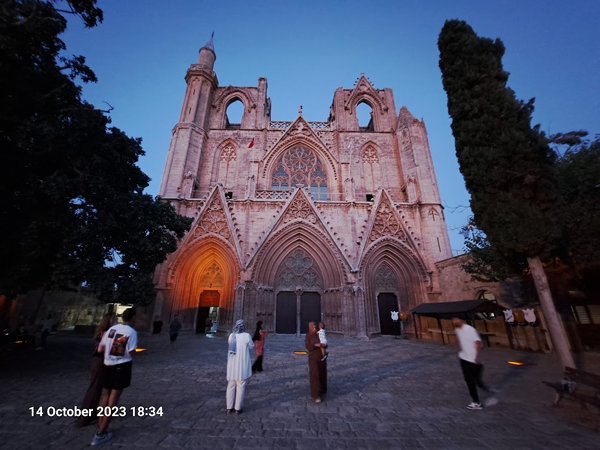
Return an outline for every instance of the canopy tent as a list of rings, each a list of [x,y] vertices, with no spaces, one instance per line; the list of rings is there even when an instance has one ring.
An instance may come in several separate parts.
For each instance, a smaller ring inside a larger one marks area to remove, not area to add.
[[[411,312],[416,315],[419,315],[441,319],[450,319],[454,317],[458,317],[467,320],[471,320],[477,317],[477,313],[493,313],[501,316],[504,308],[493,301],[483,300],[470,300],[434,303],[424,303],[414,308]]]
[[[413,318],[417,316],[431,317],[437,319],[439,331],[429,330],[441,334],[442,342],[445,343],[444,334],[441,321],[443,319],[450,319],[456,317],[460,318],[470,323],[475,319],[482,319],[484,320],[495,317],[488,314],[502,317],[504,308],[499,305],[495,302],[481,299],[482,300],[470,300],[446,302],[434,303],[424,303],[412,309]],[[414,320],[415,326],[415,337],[418,338],[420,330],[418,325],[419,321]],[[488,333],[486,324],[486,332],[481,334],[485,339],[489,347]]]

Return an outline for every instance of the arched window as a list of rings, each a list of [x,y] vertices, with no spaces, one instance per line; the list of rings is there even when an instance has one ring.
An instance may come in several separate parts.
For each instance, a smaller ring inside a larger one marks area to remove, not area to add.
[[[356,115],[360,132],[361,131],[374,131],[373,116],[373,110],[371,106],[365,101],[361,101],[356,108]]]
[[[328,200],[327,177],[320,161],[314,152],[303,147],[295,147],[284,152],[277,162],[272,174],[272,190],[279,191],[288,191],[299,185],[309,187],[312,198],[316,200]]]
[[[229,103],[226,109],[226,120],[225,127],[229,129],[239,129],[241,125],[243,117],[244,111],[244,105],[238,98]]]

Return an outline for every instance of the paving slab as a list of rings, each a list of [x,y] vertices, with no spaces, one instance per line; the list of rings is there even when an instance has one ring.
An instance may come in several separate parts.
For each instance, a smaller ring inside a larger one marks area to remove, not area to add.
[[[158,336],[140,333],[140,343],[147,351],[135,356],[132,385],[122,394],[123,417],[115,417],[110,425],[114,440],[102,446],[108,448],[282,449],[530,449],[562,448],[600,449],[600,433],[595,431],[599,418],[597,413],[566,402],[557,408],[551,406],[554,393],[540,382],[560,379],[560,370],[555,355],[523,352],[500,348],[486,348],[483,356],[486,382],[498,389],[499,404],[479,411],[469,411],[465,407],[469,399],[453,347],[381,336],[367,341],[331,336],[328,364],[328,394],[324,402],[315,405],[310,399],[306,356],[292,353],[303,348],[303,337],[274,335],[268,337],[263,372],[252,377],[248,385],[244,411],[240,416],[225,416],[225,378],[227,347],[226,337],[182,334],[173,346],[166,335]],[[92,439],[95,427],[75,428],[75,417],[56,416],[56,410],[72,410],[78,406],[87,387],[92,345],[89,339],[64,333],[50,336],[47,348],[41,351],[15,350],[0,353],[0,447],[17,449],[86,448]],[[600,373],[600,354],[586,352],[579,361],[585,369]],[[162,415],[140,417],[134,413],[139,406],[161,408]],[[523,361],[525,365],[517,367],[506,364],[511,360]]]

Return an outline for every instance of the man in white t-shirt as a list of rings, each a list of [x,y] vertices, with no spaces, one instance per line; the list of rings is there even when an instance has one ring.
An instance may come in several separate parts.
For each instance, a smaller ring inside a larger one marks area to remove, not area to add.
[[[112,408],[116,406],[123,390],[131,384],[132,357],[137,346],[137,333],[131,325],[135,316],[135,308],[129,308],[124,311],[122,316],[124,323],[114,325],[106,331],[99,344],[98,351],[104,352],[104,383],[99,406]],[[98,429],[91,443],[92,446],[103,444],[111,439],[112,434],[107,431],[110,420],[110,413],[99,416]]]
[[[489,392],[489,388],[483,383],[481,379],[483,368],[479,358],[482,346],[481,338],[475,328],[467,324],[461,318],[453,318],[452,321],[460,348],[458,356],[465,381],[473,402],[466,406],[470,410],[481,410],[482,406],[479,397],[477,387],[481,387],[485,391]]]

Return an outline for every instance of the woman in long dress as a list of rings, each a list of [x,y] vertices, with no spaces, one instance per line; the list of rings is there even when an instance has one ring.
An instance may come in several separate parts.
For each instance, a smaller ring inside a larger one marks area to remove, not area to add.
[[[254,344],[250,335],[246,331],[246,324],[244,320],[238,320],[235,325],[228,339],[228,344],[229,348],[228,352],[227,371],[226,377],[228,382],[226,393],[226,406],[228,415],[234,412],[236,415],[241,413],[243,405],[246,385],[248,380],[252,375],[251,358],[250,350],[254,348]]]
[[[258,321],[256,325],[256,329],[254,334],[252,338],[255,346],[255,350],[256,358],[254,363],[252,366],[252,372],[263,372],[263,365],[264,347],[267,335],[267,332],[262,329],[263,321]]]

